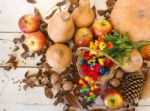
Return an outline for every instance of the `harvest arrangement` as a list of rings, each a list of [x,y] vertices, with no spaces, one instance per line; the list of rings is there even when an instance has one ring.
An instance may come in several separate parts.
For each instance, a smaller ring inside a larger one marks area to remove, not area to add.
[[[129,109],[128,105],[134,106],[140,98],[148,97],[150,92],[150,87],[148,86],[150,79],[147,69],[145,69],[144,62],[150,60],[150,22],[144,22],[149,20],[148,10],[150,9],[150,0],[145,0],[141,1],[135,0],[107,0],[108,10],[98,10],[90,7],[90,0],[66,0],[56,4],[59,8],[59,9],[53,10],[50,16],[45,19],[41,17],[37,9],[35,11],[35,15],[28,14],[21,17],[18,23],[20,28],[23,33],[23,37],[14,39],[14,44],[22,44],[25,52],[20,55],[25,59],[28,57],[34,57],[35,54],[42,56],[41,61],[38,65],[40,68],[38,74],[31,74],[27,72],[23,81],[25,84],[23,89],[38,87],[44,87],[45,91],[45,95],[49,98],[55,98],[56,100],[53,104],[63,103],[67,106],[63,110],[70,111],[74,110],[77,108],[91,110],[88,108],[94,105],[98,97],[100,97],[107,109],[114,110],[122,108]],[[59,10],[60,6],[65,5],[69,3],[69,7],[67,11]],[[7,64],[11,62],[15,63],[15,57],[12,57]],[[8,70],[12,67],[12,65],[4,68]],[[98,18],[97,15],[104,16],[104,18]]]

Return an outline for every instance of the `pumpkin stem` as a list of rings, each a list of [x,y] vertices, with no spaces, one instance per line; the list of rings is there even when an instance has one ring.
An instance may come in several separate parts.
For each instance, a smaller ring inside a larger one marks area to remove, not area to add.
[[[64,21],[68,21],[70,19],[70,15],[68,14],[66,14],[62,16],[62,18]]]
[[[139,48],[145,45],[150,45],[150,41],[142,41],[134,43],[133,42],[134,47],[138,49]]]
[[[56,49],[56,54],[57,52],[58,56],[62,57],[62,51],[60,49]]]
[[[84,11],[88,9],[90,9],[90,4],[89,0],[80,0],[79,3],[79,9],[80,11]]]

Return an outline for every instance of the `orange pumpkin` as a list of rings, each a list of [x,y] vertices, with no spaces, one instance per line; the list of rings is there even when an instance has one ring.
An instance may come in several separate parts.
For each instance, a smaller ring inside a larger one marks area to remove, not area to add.
[[[129,35],[130,40],[134,42],[142,41],[146,41],[150,40],[150,7],[150,0],[117,0],[111,13],[111,21],[114,28],[118,30],[122,33],[128,33]]]
[[[46,53],[46,58],[47,62],[56,72],[60,72],[62,71],[71,64],[72,58],[72,52],[70,48],[66,45],[58,43],[56,44],[55,44],[49,47]]]

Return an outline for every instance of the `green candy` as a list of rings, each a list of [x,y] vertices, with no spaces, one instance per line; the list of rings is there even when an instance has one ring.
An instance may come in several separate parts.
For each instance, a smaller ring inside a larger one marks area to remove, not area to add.
[[[80,89],[80,93],[83,93],[84,91],[84,89]]]
[[[96,98],[96,96],[97,95],[93,94],[92,93],[91,98]]]

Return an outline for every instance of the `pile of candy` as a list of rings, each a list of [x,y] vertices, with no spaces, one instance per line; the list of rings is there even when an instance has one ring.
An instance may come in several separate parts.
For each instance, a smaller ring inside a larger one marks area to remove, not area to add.
[[[94,53],[90,51],[85,51],[83,57],[83,58],[84,59],[80,60],[81,74],[84,76],[88,76],[93,77],[95,81],[99,78],[98,77],[102,76],[103,75],[109,75],[110,71],[110,69],[113,65],[113,62],[108,58],[99,53],[94,52]]]
[[[100,89],[99,85],[95,84],[94,79],[91,77],[87,76],[86,75],[84,79],[82,78],[79,79],[78,83],[75,84],[74,87],[76,95],[80,96],[81,97],[83,101],[93,103],[95,102],[95,100],[100,93]]]

